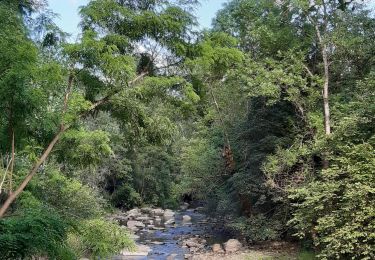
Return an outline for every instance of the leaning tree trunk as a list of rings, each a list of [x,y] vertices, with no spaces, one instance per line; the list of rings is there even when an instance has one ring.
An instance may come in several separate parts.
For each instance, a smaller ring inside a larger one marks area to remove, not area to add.
[[[3,217],[3,216],[9,207],[13,202],[25,188],[30,181],[37,172],[39,168],[47,158],[51,152],[53,148],[60,138],[63,133],[66,129],[62,128],[55,136],[51,142],[49,144],[47,148],[37,162],[33,167],[17,189],[8,196],[8,197],[0,209],[0,218]]]
[[[6,212],[10,206],[15,200],[22,192],[34,176],[38,171],[39,167],[43,164],[48,157],[52,151],[54,147],[61,137],[66,130],[70,128],[70,126],[63,123],[61,123],[60,128],[57,133],[52,140],[48,145],[46,149],[35,164],[28,174],[19,186],[14,192],[10,194],[0,209],[0,218],[3,217]],[[114,95],[121,91],[119,90],[110,94],[99,100],[93,104],[91,106],[88,110],[78,116],[77,119],[78,119],[84,116],[95,109],[99,106],[107,102]],[[64,98],[64,107],[62,112],[63,116],[67,110],[69,95],[72,87],[73,81],[73,75],[70,75],[68,81],[68,86],[67,91]],[[127,84],[132,85],[142,78],[147,75],[147,72],[140,74],[134,79]]]

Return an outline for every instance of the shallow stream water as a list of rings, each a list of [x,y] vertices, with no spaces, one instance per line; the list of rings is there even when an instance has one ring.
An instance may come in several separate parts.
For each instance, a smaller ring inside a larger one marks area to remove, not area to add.
[[[189,253],[189,249],[182,247],[182,239],[196,236],[198,235],[206,239],[208,245],[224,242],[228,237],[225,233],[221,232],[217,227],[213,225],[211,221],[207,219],[206,215],[196,212],[193,210],[188,210],[184,211],[175,211],[175,225],[165,225],[162,223],[158,227],[166,229],[160,230],[152,230],[147,228],[147,227],[135,233],[139,238],[135,239],[137,244],[149,246],[151,250],[147,256],[116,256],[111,259],[114,260],[149,260],[153,259],[154,260],[171,259],[177,260],[184,259],[184,255]],[[191,223],[186,223],[182,220],[184,215],[189,215],[191,218]]]

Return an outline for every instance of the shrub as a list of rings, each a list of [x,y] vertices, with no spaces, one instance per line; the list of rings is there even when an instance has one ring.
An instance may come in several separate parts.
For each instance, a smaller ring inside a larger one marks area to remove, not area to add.
[[[104,200],[91,188],[82,184],[77,180],[66,177],[56,170],[50,170],[52,171],[35,179],[31,190],[34,196],[39,200],[47,204],[57,210],[64,217],[76,219],[79,218],[90,218],[100,216],[103,212],[103,207],[105,204]]]
[[[56,213],[46,208],[40,208],[37,210],[29,210],[22,212],[18,212],[19,215],[11,217],[0,219],[0,256],[4,259],[24,259],[31,258],[31,256],[47,256],[53,259],[75,259],[73,252],[69,250],[65,242],[67,237],[67,234],[71,226]]]
[[[94,219],[92,220],[86,220],[80,223],[78,230],[79,236],[72,234],[69,237],[69,243],[71,247],[75,250],[77,254],[96,257],[107,257],[125,248],[130,249],[134,248],[134,242],[130,239],[129,235],[126,231],[116,224],[105,220],[99,219]]]
[[[133,187],[130,186],[125,184],[117,189],[112,195],[111,201],[115,207],[119,207],[121,208],[128,209],[132,208],[141,204],[141,198],[139,194],[135,191]]]
[[[241,217],[237,218],[226,226],[235,233],[245,237],[249,241],[258,241],[273,240],[279,238],[280,231],[281,227],[281,223],[276,220],[271,220],[262,215],[263,214],[259,214],[249,217]]]
[[[341,135],[339,130],[330,142],[333,156],[331,158],[330,167],[322,172],[318,179],[303,187],[292,191],[290,198],[294,201],[295,205],[294,217],[290,222],[297,230],[296,236],[303,238],[311,238],[320,252],[319,257],[325,259],[375,259],[375,185],[375,162],[374,158],[375,140],[374,135],[365,141],[364,135],[360,139],[358,133],[349,127]],[[349,137],[350,133],[356,133],[354,136]],[[357,144],[356,140],[360,140]]]

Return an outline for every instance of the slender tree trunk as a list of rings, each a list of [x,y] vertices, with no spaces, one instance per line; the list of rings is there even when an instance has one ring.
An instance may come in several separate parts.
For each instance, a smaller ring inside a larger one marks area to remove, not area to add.
[[[323,96],[324,116],[324,121],[325,133],[328,137],[331,133],[330,117],[329,96],[329,66],[327,54],[326,46],[324,43],[322,46],[322,53],[324,65],[324,77]]]
[[[13,202],[25,188],[30,181],[37,172],[39,168],[47,158],[51,152],[53,148],[60,138],[63,133],[66,129],[65,128],[61,128],[60,130],[49,144],[47,148],[28,174],[20,185],[14,192],[9,195],[7,199],[1,207],[0,210],[0,218],[4,216],[5,213],[9,207]]]
[[[9,174],[9,193],[11,194],[13,191],[13,175],[15,160],[15,137],[14,128],[12,124],[11,131],[11,162]]]
[[[322,94],[323,100],[324,122],[324,127],[326,137],[330,136],[331,132],[330,112],[329,99],[329,63],[328,59],[327,46],[322,37],[320,31],[319,27],[316,23],[315,25],[315,29],[317,36],[319,44],[321,48],[322,55],[324,68],[324,82]],[[323,152],[323,162],[322,160],[323,169],[327,169],[329,166],[328,155],[326,151],[324,154]],[[324,28],[327,28],[327,24],[326,22]]]
[[[328,60],[327,47],[323,40],[318,26],[316,25],[315,24],[315,28],[319,43],[321,47],[322,56],[323,60],[324,68],[324,74],[323,97],[324,121],[324,125],[325,133],[328,137],[331,133],[330,120],[329,95],[329,64]]]

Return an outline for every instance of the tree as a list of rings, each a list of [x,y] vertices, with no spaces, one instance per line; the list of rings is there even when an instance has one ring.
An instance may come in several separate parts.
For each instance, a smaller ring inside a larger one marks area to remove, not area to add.
[[[193,21],[191,15],[178,6],[166,2],[160,12],[159,6],[153,6],[153,11],[129,7],[115,1],[93,1],[86,7],[82,9],[83,20],[82,25],[84,30],[81,42],[76,44],[67,44],[62,53],[65,62],[61,64],[61,78],[66,78],[66,83],[60,85],[57,94],[61,101],[55,99],[54,110],[59,111],[57,130],[43,152],[14,193],[10,194],[0,209],[0,216],[3,216],[10,205],[24,189],[37,172],[39,168],[49,156],[56,144],[69,129],[75,126],[77,121],[111,101],[114,96],[125,94],[129,90],[149,73],[145,70],[136,76],[136,61],[132,51],[136,42],[140,42],[147,37],[152,37],[165,48],[169,48],[176,55],[182,55],[187,52],[184,44],[189,32],[188,28],[192,25]],[[101,37],[93,29],[106,28],[109,32]],[[125,25],[129,25],[124,17],[129,17],[131,30],[123,30]],[[90,79],[90,81],[79,81],[79,74],[87,74],[85,80]],[[117,17],[111,15],[120,12],[126,15]],[[90,88],[93,84],[97,89]],[[83,69],[79,68],[83,64]]]

